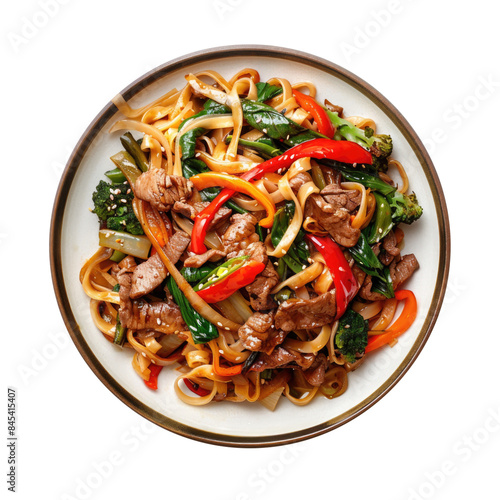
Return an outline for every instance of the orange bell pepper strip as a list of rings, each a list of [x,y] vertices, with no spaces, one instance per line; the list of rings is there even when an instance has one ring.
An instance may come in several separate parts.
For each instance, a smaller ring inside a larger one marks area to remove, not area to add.
[[[228,188],[247,195],[253,198],[264,207],[267,213],[266,217],[260,221],[260,225],[267,228],[272,227],[276,210],[275,205],[271,198],[261,191],[250,182],[239,177],[229,174],[214,172],[205,172],[191,177],[190,180],[199,191],[209,187],[217,187]]]
[[[236,375],[241,374],[243,367],[244,363],[234,365],[230,366],[222,366],[220,363],[220,355],[217,343],[210,342],[210,347],[212,351],[212,355],[213,359],[212,365],[214,373],[220,376],[230,377]]]
[[[319,104],[314,98],[299,91],[294,89],[293,91],[293,95],[300,106],[306,111],[312,115],[318,127],[318,132],[331,139],[333,139],[335,132],[335,128],[324,109]]]
[[[417,301],[413,292],[409,290],[397,290],[395,293],[395,297],[398,301],[405,300],[404,308],[397,320],[383,333],[375,335],[371,335],[368,340],[368,343],[365,349],[365,353],[372,351],[392,342],[395,339],[408,330],[413,323],[417,315]]]

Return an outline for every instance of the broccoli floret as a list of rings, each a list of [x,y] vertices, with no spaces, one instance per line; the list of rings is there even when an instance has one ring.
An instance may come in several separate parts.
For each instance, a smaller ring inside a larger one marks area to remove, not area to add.
[[[396,190],[391,194],[387,196],[387,199],[391,208],[391,214],[393,222],[396,224],[400,222],[410,224],[419,219],[422,214],[423,210],[419,204],[416,195],[413,193],[409,195],[403,194]]]
[[[355,142],[371,152],[372,156],[373,166],[379,171],[387,172],[388,164],[387,159],[392,153],[393,148],[392,139],[388,134],[374,134],[374,130],[369,127],[362,129],[357,127],[347,120],[339,117],[338,112],[333,112],[325,108],[328,115],[336,128],[336,136],[350,141]]]
[[[118,217],[111,217],[107,219],[106,223],[108,228],[112,230],[123,231],[127,232],[133,235],[140,235],[144,234],[142,227],[140,223],[133,212],[127,212],[124,216]]]
[[[125,231],[135,235],[144,234],[142,228],[133,211],[132,202],[134,195],[129,185],[124,183],[116,184],[112,184],[101,180],[92,195],[94,206],[93,212],[98,216],[100,222],[105,224],[109,229]]]
[[[357,356],[364,354],[365,349],[368,342],[368,320],[364,320],[360,314],[349,308],[344,314],[339,321],[337,332],[335,336],[335,344],[340,352],[349,363],[355,362]]]

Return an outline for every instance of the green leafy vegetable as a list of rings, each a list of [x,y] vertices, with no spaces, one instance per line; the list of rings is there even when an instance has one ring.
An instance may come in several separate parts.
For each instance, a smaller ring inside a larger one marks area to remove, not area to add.
[[[256,84],[258,96],[257,94],[257,101],[263,102],[273,98],[283,93],[282,87],[278,86],[271,85],[265,82],[258,82]]]
[[[307,243],[304,239],[305,232],[301,229],[298,233],[294,241],[285,255],[281,258],[286,264],[295,273],[303,271],[303,265],[307,264],[308,259],[310,255]],[[271,232],[271,241],[276,248],[283,237],[294,215],[295,209],[295,204],[291,201],[287,201],[284,206],[277,211],[274,217],[273,226]]]
[[[394,187],[385,182],[380,178],[360,170],[350,169],[344,169],[342,174],[347,180],[360,183],[364,186],[380,193],[385,196],[390,207],[393,224],[402,223],[410,224],[419,219],[423,213],[423,209],[418,203],[417,197],[414,193],[407,195],[400,192]]]
[[[368,242],[364,232],[362,232],[355,246],[348,248],[348,250],[360,268],[366,273],[372,277],[372,290],[381,294],[388,298],[394,297],[394,291],[390,275],[389,268],[383,265],[375,254]]]
[[[368,320],[364,320],[360,314],[349,308],[344,314],[339,321],[337,332],[335,336],[335,345],[349,363],[353,363],[356,359],[356,355],[360,355],[364,353],[366,347],[368,342]]]
[[[386,198],[382,195],[376,192],[372,192],[377,204],[374,220],[369,226],[367,240],[370,245],[374,244],[382,240],[387,235],[394,225],[391,212],[391,208]]]
[[[132,202],[134,195],[128,184],[111,184],[105,181],[101,180],[97,186],[92,196],[94,207],[93,211],[98,217],[101,222],[106,224],[109,229],[123,231],[135,235],[139,235],[144,234],[141,226],[133,211]]]
[[[215,269],[216,265],[211,263],[207,263],[202,266],[198,268],[190,267],[183,267],[180,272],[189,283],[197,283],[202,280],[207,276]]]
[[[174,300],[179,307],[183,318],[189,329],[192,335],[194,342],[198,344],[208,342],[218,337],[218,331],[215,326],[200,315],[192,306],[186,297],[180,290],[177,284],[173,278],[170,275],[167,281],[167,285],[172,295]]]
[[[289,119],[281,113],[277,111],[272,107],[264,103],[245,99],[241,100],[244,117],[250,126],[262,132],[273,139],[282,140],[287,140],[291,137],[307,130],[306,129]]]
[[[149,169],[149,163],[145,154],[142,150],[138,142],[134,138],[130,132],[126,132],[120,139],[121,142],[126,151],[131,155],[135,162],[135,163],[140,169],[143,173]]]
[[[392,140],[389,135],[381,134],[374,134],[374,131],[369,127],[362,129],[357,127],[347,120],[339,117],[338,112],[333,112],[324,108],[328,116],[336,128],[336,134],[335,138],[339,139],[343,138],[350,141],[355,142],[371,152],[374,166],[380,171],[387,171],[388,166],[387,159],[392,153],[393,148],[392,144]]]

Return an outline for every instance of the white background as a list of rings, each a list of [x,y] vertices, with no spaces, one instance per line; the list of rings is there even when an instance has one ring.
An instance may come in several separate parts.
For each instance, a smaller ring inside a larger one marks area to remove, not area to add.
[[[17,499],[80,499],[196,497],[227,500],[330,497],[391,500],[426,499],[499,498],[498,465],[500,461],[499,328],[496,320],[494,286],[498,279],[497,237],[498,127],[500,84],[498,25],[489,1],[380,0],[284,2],[253,0],[129,1],[25,0],[4,5],[1,20],[2,79],[1,86],[2,187],[0,224],[2,336],[2,436],[7,436],[7,386],[18,389]],[[446,298],[437,325],[416,363],[388,395],[357,419],[326,435],[291,446],[259,449],[235,449],[193,442],[152,425],[125,406],[96,379],[68,337],[54,297],[49,268],[49,227],[53,200],[65,162],[85,128],[111,97],[145,72],[169,60],[207,47],[254,43],[288,47],[308,52],[339,64],[372,84],[400,110],[428,147],[446,194],[452,230],[452,263]],[[2,498],[8,487],[6,475],[8,450],[2,444]]]

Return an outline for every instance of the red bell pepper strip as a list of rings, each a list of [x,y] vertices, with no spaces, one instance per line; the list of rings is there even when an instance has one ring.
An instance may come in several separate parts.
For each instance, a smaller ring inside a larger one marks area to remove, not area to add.
[[[293,94],[297,102],[303,109],[311,114],[318,127],[318,132],[333,140],[335,132],[335,128],[332,123],[323,107],[321,107],[317,101],[312,97],[294,89]]]
[[[201,387],[197,384],[193,383],[190,379],[186,378],[182,378],[183,381],[189,390],[199,396],[203,397],[209,395],[211,391],[208,390]]]
[[[157,390],[158,386],[158,377],[163,367],[163,366],[151,363],[148,368],[150,370],[150,374],[149,379],[144,381],[147,387],[148,387],[153,390]]]
[[[191,177],[190,180],[198,190],[216,186],[231,189],[237,192],[243,193],[253,198],[264,207],[268,215],[260,221],[260,225],[267,228],[272,227],[274,219],[275,209],[275,205],[271,198],[265,194],[250,182],[234,175],[216,172],[205,172]]]
[[[405,300],[404,308],[397,320],[383,333],[375,335],[371,335],[368,340],[368,343],[365,349],[365,353],[376,349],[390,343],[410,328],[414,321],[417,315],[417,303],[416,298],[413,292],[409,290],[397,290],[394,297],[398,300]]]
[[[336,297],[337,311],[335,319],[339,319],[345,312],[350,301],[354,298],[358,291],[359,287],[358,283],[340,247],[328,236],[321,237],[313,234],[307,234],[306,237],[322,255],[332,275],[336,293]]]
[[[208,303],[215,303],[224,300],[230,296],[236,291],[253,282],[258,274],[259,274],[263,271],[265,267],[264,263],[253,260],[250,260],[242,266],[231,272],[227,276],[222,279],[218,280],[213,284],[196,292],[200,297]]]
[[[305,142],[293,147],[281,155],[270,159],[262,163],[240,176],[240,178],[249,181],[258,180],[268,173],[275,172],[283,168],[287,168],[300,158],[308,157],[318,159],[328,159],[346,163],[372,164],[372,155],[356,143],[349,141],[338,141],[320,138]],[[236,191],[225,187],[210,204],[195,217],[190,250],[199,255],[206,251],[204,240],[209,226],[218,210],[234,195]]]

